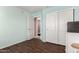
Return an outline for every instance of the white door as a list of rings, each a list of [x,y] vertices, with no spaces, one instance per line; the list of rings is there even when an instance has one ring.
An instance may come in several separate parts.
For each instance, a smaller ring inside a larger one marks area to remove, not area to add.
[[[53,43],[57,43],[57,12],[51,12],[53,13],[48,13],[46,16],[46,41],[49,42]]]
[[[64,45],[66,45],[67,33],[67,22],[72,21],[73,21],[73,9],[66,9],[68,10],[60,11],[59,10],[58,16],[59,20],[58,21],[58,36],[59,34],[58,39],[59,44]]]
[[[34,32],[33,34],[34,30],[34,22],[31,15],[27,16],[27,38],[28,40],[34,37]]]

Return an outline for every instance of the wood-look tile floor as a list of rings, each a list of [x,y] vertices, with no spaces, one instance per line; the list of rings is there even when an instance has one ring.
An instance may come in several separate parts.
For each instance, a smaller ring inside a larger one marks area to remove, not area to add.
[[[46,42],[42,42],[40,39],[34,38],[33,39],[24,41],[24,42],[19,43],[5,48],[1,49],[0,52],[5,53],[65,53],[65,46],[52,43]]]

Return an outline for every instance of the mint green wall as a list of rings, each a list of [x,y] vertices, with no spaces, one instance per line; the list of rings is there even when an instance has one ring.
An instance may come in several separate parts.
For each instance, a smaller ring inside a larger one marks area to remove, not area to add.
[[[74,6],[76,7],[72,7],[76,10],[74,12],[75,14],[75,18],[74,16],[75,20],[75,21],[79,21],[79,6]]]
[[[74,12],[75,16],[75,21],[79,21],[79,7],[78,6],[74,7],[76,6],[49,6],[44,9],[37,12],[32,13],[33,18],[35,16],[39,16],[40,14],[41,18],[41,30],[42,36],[41,37],[44,42],[46,38],[46,29],[45,26],[46,28],[45,23],[46,14],[51,12],[63,10],[63,9],[74,8],[75,10],[75,14]]]
[[[27,31],[26,30],[27,26],[26,28],[26,22],[28,14],[29,13],[25,11],[16,7],[0,7],[0,48],[3,48],[13,44],[15,44],[22,41],[26,40],[27,36]]]

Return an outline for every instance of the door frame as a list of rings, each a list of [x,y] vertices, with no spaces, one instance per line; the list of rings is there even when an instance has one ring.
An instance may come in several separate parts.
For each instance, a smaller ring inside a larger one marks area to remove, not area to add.
[[[36,34],[36,30],[35,27],[36,29],[35,22],[36,18],[35,20],[36,17],[40,18],[40,21],[41,19],[41,17],[39,16],[35,16],[33,17],[34,23],[34,38],[41,38],[41,34],[40,36],[36,36],[35,32]],[[40,34],[41,32],[41,21],[40,22]]]

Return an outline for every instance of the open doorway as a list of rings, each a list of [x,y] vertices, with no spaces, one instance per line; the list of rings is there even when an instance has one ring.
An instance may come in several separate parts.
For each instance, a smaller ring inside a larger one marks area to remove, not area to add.
[[[40,17],[34,17],[34,36],[38,38],[40,38],[40,34],[41,36],[40,31]]]

